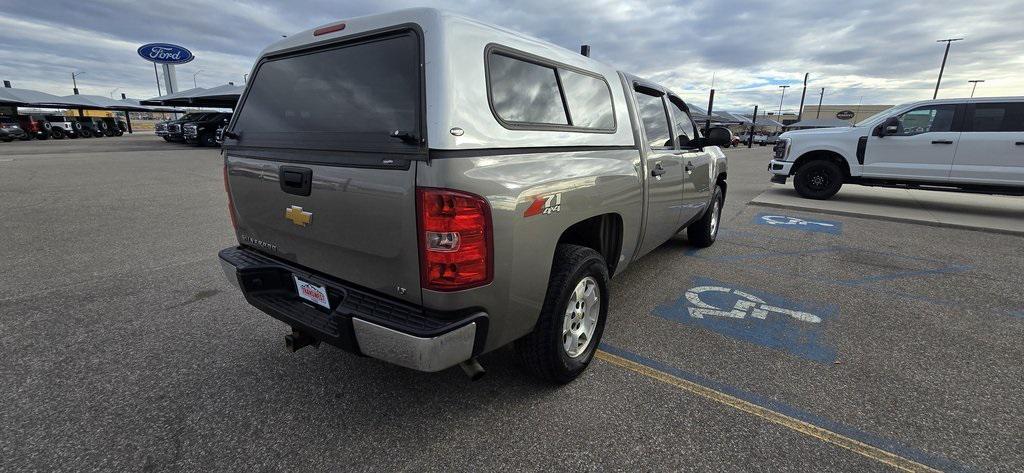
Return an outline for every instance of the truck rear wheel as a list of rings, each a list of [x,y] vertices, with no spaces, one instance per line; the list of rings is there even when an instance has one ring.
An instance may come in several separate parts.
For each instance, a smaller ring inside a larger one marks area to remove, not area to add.
[[[798,194],[805,198],[824,200],[830,198],[840,190],[843,182],[843,172],[837,164],[830,161],[818,159],[805,164],[797,169],[794,181],[794,187]]]
[[[720,225],[722,208],[724,204],[724,196],[720,187],[716,185],[710,206],[708,210],[702,218],[687,227],[687,236],[690,243],[694,246],[704,248],[711,246],[716,240]]]
[[[606,319],[608,302],[608,269],[602,256],[591,248],[575,245],[563,244],[557,246],[544,305],[533,331],[515,342],[516,351],[522,364],[535,375],[550,382],[564,384],[570,382],[582,373],[590,363],[599,345]]]

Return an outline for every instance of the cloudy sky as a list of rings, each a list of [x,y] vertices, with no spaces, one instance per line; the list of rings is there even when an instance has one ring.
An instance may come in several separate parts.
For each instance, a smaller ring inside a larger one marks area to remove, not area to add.
[[[780,96],[778,85],[790,84],[783,109],[796,111],[804,72],[811,73],[807,103],[815,103],[821,87],[826,88],[825,104],[893,104],[931,97],[944,47],[935,40],[958,36],[966,39],[953,44],[939,97],[969,96],[969,79],[982,79],[977,96],[1024,95],[1024,0],[956,2],[931,0],[877,1],[661,1],[639,2],[599,0],[462,0],[458,2],[387,0],[205,2],[176,0],[156,6],[150,2],[90,0],[67,3],[67,8],[25,0],[5,0],[0,8],[0,79],[11,80],[15,86],[64,95],[71,94],[71,72],[84,71],[78,82],[81,93],[145,98],[157,95],[152,65],[135,55],[137,47],[148,42],[170,42],[188,47],[198,58],[178,68],[179,87],[190,88],[195,72],[198,86],[211,87],[233,81],[240,84],[261,49],[282,36],[332,21],[413,6],[434,6],[448,9],[542,38],[574,50],[582,43],[592,44],[593,56],[622,69],[663,83],[698,105],[706,105],[707,91],[715,80],[716,109],[745,110],[754,103],[777,111]]]

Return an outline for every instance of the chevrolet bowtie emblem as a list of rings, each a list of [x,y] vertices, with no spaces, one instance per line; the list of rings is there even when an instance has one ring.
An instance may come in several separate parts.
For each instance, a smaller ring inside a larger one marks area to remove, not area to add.
[[[291,221],[296,225],[304,227],[312,222],[312,213],[304,211],[301,207],[291,205],[285,212],[285,218]]]

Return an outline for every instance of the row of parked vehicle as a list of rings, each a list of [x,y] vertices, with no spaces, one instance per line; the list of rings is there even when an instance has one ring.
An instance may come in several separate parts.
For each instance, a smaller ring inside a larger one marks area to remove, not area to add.
[[[181,142],[198,146],[219,146],[221,142],[221,135],[225,126],[229,123],[232,114],[224,112],[193,112],[176,119],[159,122],[155,125],[155,133],[166,141],[171,142]]]
[[[0,116],[0,141],[10,142],[16,139],[27,141],[33,139],[43,140],[50,139],[105,137],[122,136],[127,129],[126,122],[112,117],[70,117],[59,115],[20,115],[16,116]]]

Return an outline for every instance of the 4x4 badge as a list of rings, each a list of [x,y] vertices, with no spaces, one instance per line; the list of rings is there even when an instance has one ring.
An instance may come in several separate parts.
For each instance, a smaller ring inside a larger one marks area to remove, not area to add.
[[[524,217],[528,217],[541,214],[548,215],[552,213],[559,212],[561,207],[561,193],[557,193],[553,194],[536,196],[531,204],[524,213]]]
[[[312,219],[312,212],[303,211],[302,207],[292,205],[285,210],[285,218],[291,221],[296,225],[303,227],[311,223]]]

